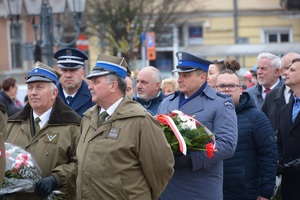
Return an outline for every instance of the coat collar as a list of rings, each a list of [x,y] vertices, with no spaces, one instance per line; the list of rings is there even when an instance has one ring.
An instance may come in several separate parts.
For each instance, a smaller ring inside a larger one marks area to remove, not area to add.
[[[81,117],[74,112],[70,107],[64,104],[60,97],[56,97],[50,117],[48,123],[49,125],[64,124],[80,124],[81,121]],[[31,111],[32,113],[32,109],[29,103],[19,112],[12,116],[8,119],[8,122],[17,121],[26,121],[30,116]]]

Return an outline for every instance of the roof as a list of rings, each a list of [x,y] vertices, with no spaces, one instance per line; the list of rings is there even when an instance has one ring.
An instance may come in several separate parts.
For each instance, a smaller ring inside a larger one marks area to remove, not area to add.
[[[288,52],[293,52],[300,53],[300,43],[271,43],[267,44],[246,44],[224,45],[197,45],[179,48],[180,51],[190,52],[202,57],[209,56],[257,56],[259,53],[264,52],[269,52],[278,55],[282,55],[287,53]]]

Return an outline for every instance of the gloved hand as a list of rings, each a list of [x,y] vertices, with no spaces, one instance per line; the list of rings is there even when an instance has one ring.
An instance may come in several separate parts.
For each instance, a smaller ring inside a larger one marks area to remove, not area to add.
[[[52,192],[54,190],[57,188],[57,183],[55,178],[52,175],[44,178],[43,178],[36,183],[35,188],[35,192],[44,198],[48,197]]]
[[[300,158],[296,159],[284,165],[287,166],[292,167],[298,169],[296,170],[300,170]]]
[[[277,165],[277,171],[276,175],[281,175],[283,173],[285,169],[284,170],[285,166],[279,163]]]

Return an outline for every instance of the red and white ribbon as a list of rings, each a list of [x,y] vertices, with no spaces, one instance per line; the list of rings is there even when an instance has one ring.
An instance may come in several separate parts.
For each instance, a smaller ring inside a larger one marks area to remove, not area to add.
[[[175,135],[177,139],[179,144],[179,148],[180,152],[182,152],[185,156],[187,152],[187,148],[186,143],[183,137],[179,131],[176,125],[171,117],[166,115],[160,115],[163,116],[166,121],[172,130]]]

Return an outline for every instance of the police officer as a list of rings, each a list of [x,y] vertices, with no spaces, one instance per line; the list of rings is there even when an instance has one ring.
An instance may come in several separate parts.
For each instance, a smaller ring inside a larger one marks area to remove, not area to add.
[[[16,144],[32,154],[40,168],[42,172],[42,179],[36,184],[35,193],[13,193],[4,199],[28,199],[33,200],[46,198],[53,190],[60,189],[67,193],[69,199],[75,199],[75,186],[77,171],[76,149],[80,134],[80,126],[81,118],[57,96],[58,94],[57,86],[60,74],[50,67],[40,62],[36,62],[34,66],[29,72],[26,77],[26,82],[28,89],[27,93],[29,101],[21,111],[8,119],[7,124],[3,131],[3,135],[6,142]]]
[[[179,76],[178,81],[179,91],[166,97],[161,103],[157,113],[170,113],[174,110],[179,110],[186,114],[193,116],[215,134],[216,140],[216,147],[217,151],[214,153],[213,157],[209,159],[204,151],[191,151],[185,156],[181,154],[175,156],[174,174],[160,198],[162,200],[200,199],[211,200],[222,200],[223,168],[223,160],[232,156],[235,150],[237,142],[237,120],[232,100],[229,96],[217,92],[207,84],[207,75],[208,67],[212,62],[184,52],[177,52],[178,64],[177,68],[172,72],[178,72]]]
[[[74,111],[82,117],[83,113],[88,109],[94,105],[91,99],[91,95],[88,89],[87,83],[83,80],[85,71],[84,68],[84,62],[89,58],[85,54],[78,50],[73,48],[63,48],[58,51],[54,54],[54,58],[58,60],[57,61],[58,70],[62,75],[60,79],[60,83],[58,86],[59,95],[65,103],[71,107]]]

